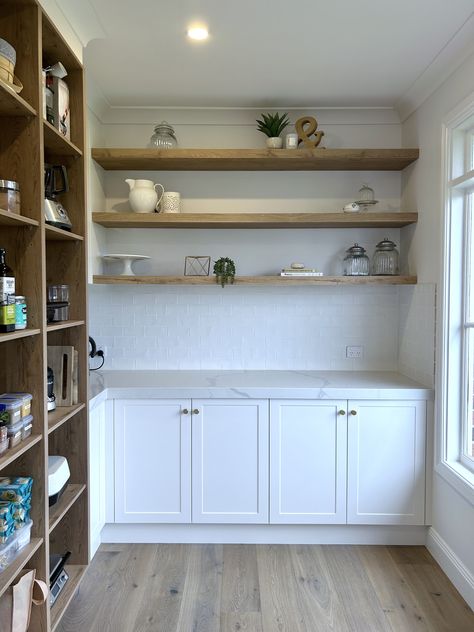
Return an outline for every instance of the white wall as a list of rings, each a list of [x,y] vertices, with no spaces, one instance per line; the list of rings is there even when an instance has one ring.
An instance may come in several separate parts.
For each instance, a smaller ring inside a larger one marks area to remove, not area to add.
[[[402,126],[402,139],[405,146],[420,146],[421,157],[404,181],[402,205],[419,208],[420,217],[416,230],[410,232],[402,242],[411,266],[416,269],[420,282],[439,284],[441,277],[442,210],[441,187],[441,127],[444,117],[461,101],[474,91],[474,57],[470,57]],[[470,604],[474,608],[474,508],[435,472],[433,484],[433,529],[452,556],[442,556],[439,548],[432,546],[432,551]],[[462,572],[455,560],[460,560],[464,566]]]

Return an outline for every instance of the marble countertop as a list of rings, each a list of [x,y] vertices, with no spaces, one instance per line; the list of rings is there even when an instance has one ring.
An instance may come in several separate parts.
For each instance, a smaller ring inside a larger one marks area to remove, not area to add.
[[[126,398],[237,398],[337,399],[384,399],[433,400],[434,391],[396,372],[353,371],[292,371],[260,370],[236,371],[203,370],[137,371],[96,371],[90,373],[90,400],[96,403],[105,399]]]

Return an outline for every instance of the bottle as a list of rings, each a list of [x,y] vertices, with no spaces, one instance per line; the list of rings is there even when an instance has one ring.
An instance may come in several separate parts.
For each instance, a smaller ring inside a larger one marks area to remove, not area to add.
[[[15,330],[15,278],[12,269],[6,264],[5,257],[5,249],[0,248],[0,333],[7,333]]]

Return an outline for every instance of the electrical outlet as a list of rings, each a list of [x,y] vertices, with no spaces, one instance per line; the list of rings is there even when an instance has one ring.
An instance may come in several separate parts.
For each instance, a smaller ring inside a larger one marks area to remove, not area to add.
[[[346,346],[346,358],[349,359],[359,359],[363,357],[363,346],[359,345],[357,346]]]

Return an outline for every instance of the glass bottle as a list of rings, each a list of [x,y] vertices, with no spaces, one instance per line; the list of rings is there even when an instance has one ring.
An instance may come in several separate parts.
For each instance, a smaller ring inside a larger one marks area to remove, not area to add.
[[[372,265],[372,273],[375,275],[399,275],[399,254],[395,243],[387,238],[385,238],[377,244],[375,252],[373,256]]]
[[[156,125],[154,129],[154,133],[150,140],[150,147],[158,149],[171,149],[177,147],[178,142],[175,133],[174,128],[169,124],[165,121],[160,122],[162,123]]]
[[[346,250],[346,255],[343,262],[343,272],[344,276],[368,276],[369,274],[370,264],[369,259],[364,248],[356,243],[353,246]]]
[[[0,247],[0,333],[7,333],[15,330],[15,277],[12,269],[6,263],[6,250]]]

